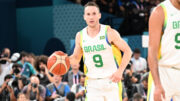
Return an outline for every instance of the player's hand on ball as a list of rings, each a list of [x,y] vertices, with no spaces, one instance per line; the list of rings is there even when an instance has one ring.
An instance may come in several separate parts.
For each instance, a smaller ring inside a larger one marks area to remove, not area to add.
[[[121,80],[122,76],[122,72],[119,70],[118,69],[115,73],[114,72],[110,78],[111,81],[115,83],[117,83]]]
[[[159,87],[155,87],[154,96],[154,101],[165,101],[162,99],[165,99],[165,92],[162,86],[157,86]]]

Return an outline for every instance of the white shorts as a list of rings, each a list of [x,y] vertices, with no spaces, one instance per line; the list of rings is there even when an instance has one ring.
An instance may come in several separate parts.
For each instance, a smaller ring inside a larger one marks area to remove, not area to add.
[[[165,91],[165,96],[167,98],[163,101],[180,101],[180,70],[179,70],[172,68],[167,68],[159,67],[159,71],[160,79],[162,85]],[[154,92],[155,88],[154,83],[152,79],[151,75],[149,75],[148,86],[148,97],[147,101],[154,101]]]
[[[104,79],[89,79],[87,80],[87,84],[86,89],[87,87],[87,93],[86,98],[87,96],[86,100],[87,99],[86,101],[122,101],[121,98],[122,100],[121,96],[122,98],[122,86],[121,82],[119,83],[115,83],[111,82],[108,78]]]

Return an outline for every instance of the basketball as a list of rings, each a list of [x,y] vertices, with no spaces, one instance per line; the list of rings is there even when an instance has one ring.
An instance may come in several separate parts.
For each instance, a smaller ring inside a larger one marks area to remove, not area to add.
[[[68,71],[70,67],[70,63],[69,58],[64,52],[60,51],[55,51],[48,59],[47,63],[47,67],[50,72],[56,75],[64,75]]]

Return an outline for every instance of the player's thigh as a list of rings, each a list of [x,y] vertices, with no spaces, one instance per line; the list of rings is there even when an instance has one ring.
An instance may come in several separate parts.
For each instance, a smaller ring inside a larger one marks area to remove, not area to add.
[[[106,97],[105,95],[105,100],[103,101],[121,101],[120,98],[119,93],[117,92],[111,92],[113,93],[108,93]]]
[[[86,95],[86,100],[84,101],[104,101],[104,97],[102,95],[95,92],[94,93],[92,92],[88,93]]]
[[[104,101],[103,95],[101,91],[102,90],[100,90],[96,88],[91,87],[87,87],[86,100],[84,101]]]
[[[120,101],[120,96],[121,98],[122,94],[119,88],[118,87],[118,85],[117,84],[113,86],[117,86],[117,87],[112,87],[112,89],[104,93],[105,99],[105,101]]]

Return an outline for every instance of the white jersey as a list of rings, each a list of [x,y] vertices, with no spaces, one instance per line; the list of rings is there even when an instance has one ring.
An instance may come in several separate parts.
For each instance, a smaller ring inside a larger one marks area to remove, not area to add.
[[[100,27],[100,31],[94,38],[90,37],[87,33],[87,27],[83,29],[80,33],[81,33],[81,46],[83,51],[84,61],[84,65],[86,66],[87,70],[86,74],[88,78],[105,78],[110,76],[117,70],[118,66],[115,58],[114,58],[112,46],[108,41],[107,36],[107,26],[105,25],[101,25]],[[119,60],[118,62],[120,62]]]
[[[163,32],[161,39],[160,52],[159,66],[164,67],[174,67],[180,69],[180,10],[179,10],[173,6],[170,0],[167,0],[163,2],[159,5],[163,8],[165,17],[164,23],[164,27]]]

